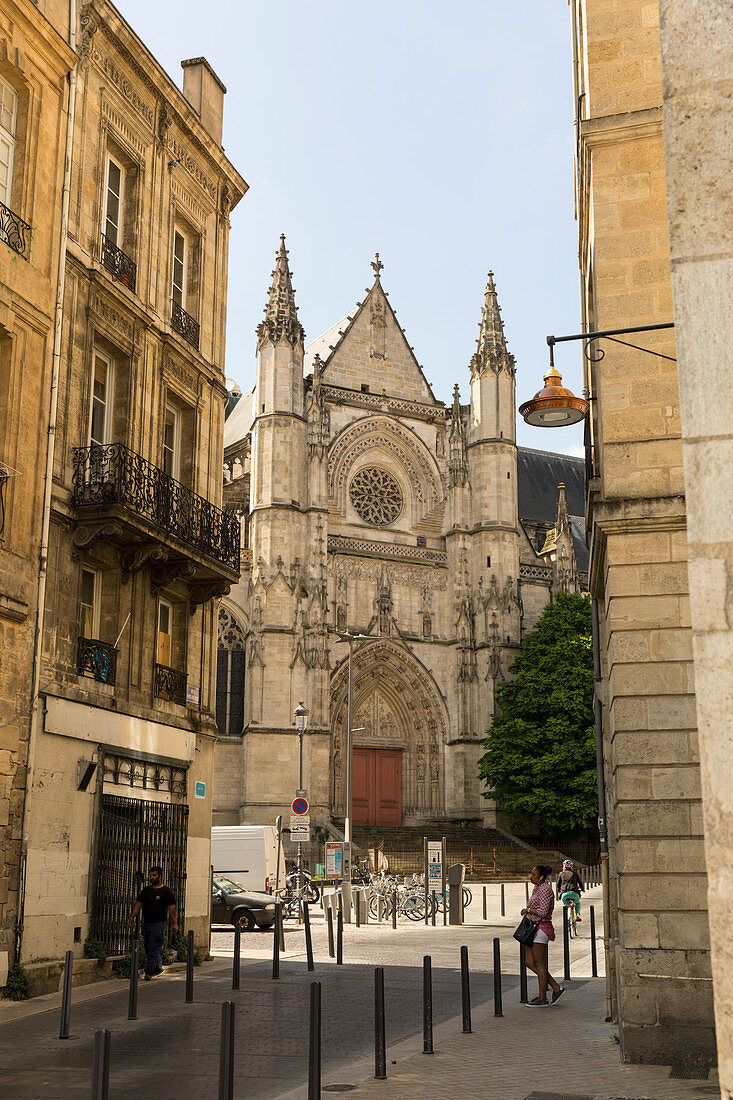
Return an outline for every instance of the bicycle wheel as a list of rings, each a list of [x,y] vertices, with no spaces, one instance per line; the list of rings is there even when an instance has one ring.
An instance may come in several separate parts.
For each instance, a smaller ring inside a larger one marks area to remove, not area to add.
[[[472,899],[472,894],[469,888],[464,885],[462,890],[463,894],[463,903],[464,909],[471,905]]]
[[[403,911],[410,920],[419,921],[423,919],[425,914],[425,902],[424,897],[416,894],[406,896],[403,903]]]

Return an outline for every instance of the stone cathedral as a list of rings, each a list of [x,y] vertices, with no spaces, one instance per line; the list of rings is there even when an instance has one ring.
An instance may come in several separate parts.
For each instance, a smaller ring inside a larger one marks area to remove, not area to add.
[[[515,362],[506,344],[492,273],[488,278],[475,353],[465,377],[470,401],[462,405],[457,384],[451,408],[436,399],[382,285],[382,263],[375,257],[373,285],[351,313],[307,346],[295,303],[287,251],[282,237],[263,320],[258,327],[256,381],[251,393],[230,395],[225,433],[224,500],[242,516],[243,544],[240,582],[220,602],[214,823],[267,823],[287,812],[298,785],[298,743],[292,711],[303,700],[310,714],[304,742],[304,776],[313,822],[344,819],[349,645],[338,637],[344,631],[367,636],[352,645],[354,824],[401,825],[448,819],[494,824],[498,810],[482,796],[476,768],[494,709],[494,687],[503,679],[544,605],[557,589],[584,591],[587,583],[583,522],[583,460],[515,445]]]

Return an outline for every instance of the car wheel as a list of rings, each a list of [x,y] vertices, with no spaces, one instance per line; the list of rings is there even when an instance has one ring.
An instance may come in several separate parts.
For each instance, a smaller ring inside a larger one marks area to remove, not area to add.
[[[239,928],[240,932],[250,932],[255,929],[256,923],[253,914],[247,910],[238,910],[233,917],[233,922],[234,926]]]

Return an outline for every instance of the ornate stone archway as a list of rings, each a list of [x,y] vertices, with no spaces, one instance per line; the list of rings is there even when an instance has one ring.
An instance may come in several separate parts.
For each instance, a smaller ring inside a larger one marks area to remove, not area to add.
[[[353,736],[354,747],[397,749],[402,751],[402,800],[403,822],[409,824],[441,816],[445,806],[445,749],[448,727],[445,705],[432,676],[404,645],[389,639],[379,638],[354,649],[352,676],[352,728],[365,727]],[[331,724],[331,812],[337,818],[345,815],[345,761],[348,672],[348,659],[344,659],[332,676],[330,704]]]

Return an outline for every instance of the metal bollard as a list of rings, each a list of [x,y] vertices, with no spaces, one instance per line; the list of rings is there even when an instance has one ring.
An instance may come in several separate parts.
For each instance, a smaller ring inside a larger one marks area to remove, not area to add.
[[[336,959],[337,965],[343,965],[343,913],[341,909],[339,909],[337,920],[337,952]]]
[[[423,1054],[433,1054],[433,1024],[431,956],[424,956],[423,965]]]
[[[137,1020],[138,988],[139,971],[138,968],[139,944],[137,937],[134,938],[131,949],[130,968],[130,979],[128,1009],[128,1020]]]
[[[502,989],[501,970],[500,947],[500,938],[493,938],[494,988],[494,1017],[503,1017],[502,1004]]]
[[[310,1016],[309,1039],[308,1096],[308,1100],[320,1100],[321,1096],[321,982],[313,981],[310,988]]]
[[[470,988],[468,953],[468,946],[462,946],[460,950],[461,952],[461,971],[462,1001],[463,1033],[467,1034],[472,1032],[471,1019]]]
[[[187,934],[187,963],[185,989],[185,1003],[192,1003],[194,999],[193,991],[194,983],[194,933],[190,929]]]
[[[386,1064],[386,1040],[385,1017],[384,972],[383,967],[376,967],[375,972],[375,1069],[374,1078],[379,1079],[386,1079],[387,1075]]]
[[[309,903],[306,901],[303,906],[307,963],[307,970],[311,972],[314,971],[314,962],[309,910]]]
[[[437,904],[435,890],[432,890],[431,893],[432,898],[431,909],[431,922],[433,927],[437,926],[436,925],[436,918]]]
[[[329,904],[326,910],[328,939],[328,953],[331,958],[335,957],[334,939],[333,920],[333,915],[332,906]]]
[[[361,923],[361,889],[354,890],[355,902],[355,919],[356,927],[360,929]]]
[[[220,1046],[218,1100],[234,1100],[234,1069],[235,1005],[233,1001],[227,1001],[222,1004]]]
[[[591,946],[592,976],[598,978],[597,953],[595,923],[595,915],[594,906],[590,905],[590,930]]]
[[[564,970],[564,981],[570,981],[570,956],[569,933],[569,926],[567,906],[563,906],[563,948]]]
[[[279,979],[280,973],[280,934],[281,908],[280,903],[276,903],[275,918],[273,926],[273,951],[272,974],[272,979]]]
[[[483,918],[485,922],[487,919],[487,889],[485,885],[483,887]]]
[[[524,1004],[528,1003],[527,973],[526,960],[526,951],[525,944],[519,944],[520,960],[520,1003]]]
[[[238,923],[234,931],[234,944],[233,959],[232,982],[232,990],[240,990],[241,954],[241,929]]]
[[[74,952],[70,950],[66,952],[63,980],[61,1015],[59,1035],[59,1039],[69,1039],[72,984],[73,980],[73,966]]]
[[[108,1100],[109,1092],[110,1033],[106,1028],[95,1031],[94,1037],[91,1100]]]
[[[393,892],[392,919],[392,925],[393,929],[397,929],[397,893],[396,888]]]
[[[525,894],[526,904],[530,903],[529,902],[529,884],[526,880],[525,883]]]
[[[500,892],[500,912],[502,917],[506,916],[505,905],[505,887],[504,883],[501,883]]]
[[[285,949],[284,924],[284,909],[281,901],[278,906],[279,912],[279,918],[278,922],[279,928],[279,949],[280,953],[283,953]]]

